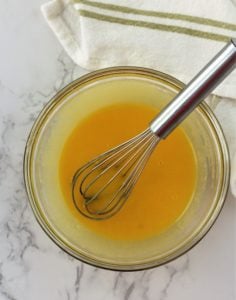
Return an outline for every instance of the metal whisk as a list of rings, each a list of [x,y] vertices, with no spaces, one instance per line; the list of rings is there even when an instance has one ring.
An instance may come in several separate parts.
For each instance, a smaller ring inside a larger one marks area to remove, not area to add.
[[[72,194],[74,203],[79,212],[89,218],[98,220],[109,218],[118,212],[124,204],[128,198],[140,176],[151,154],[160,140],[166,138],[181,121],[226,77],[236,66],[236,39],[232,39],[198,74],[161,112],[150,124],[149,128],[135,137],[112,149],[100,155],[80,168],[74,175],[72,185]]]

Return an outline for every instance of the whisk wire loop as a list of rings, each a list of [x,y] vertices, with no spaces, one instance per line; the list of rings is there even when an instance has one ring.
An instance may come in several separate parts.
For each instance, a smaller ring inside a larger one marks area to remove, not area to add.
[[[127,199],[141,174],[148,160],[158,141],[157,136],[148,128],[137,136],[110,150],[100,155],[96,158],[85,165],[75,173],[72,182],[72,193],[73,201],[77,209],[85,216],[94,219],[104,219],[113,215],[119,211]],[[106,201],[101,201],[102,205],[94,205],[102,198],[106,198]],[[81,195],[81,197],[78,197],[78,190]]]

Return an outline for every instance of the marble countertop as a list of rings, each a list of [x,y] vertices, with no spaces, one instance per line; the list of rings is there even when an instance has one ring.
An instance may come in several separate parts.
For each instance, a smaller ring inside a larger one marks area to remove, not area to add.
[[[190,251],[178,259],[161,267],[145,271],[123,273],[103,270],[89,266],[76,260],[65,253],[54,244],[41,229],[35,219],[29,206],[24,186],[22,171],[22,162],[25,143],[33,122],[44,105],[56,91],[75,78],[86,72],[75,65],[64,52],[43,19],[39,9],[44,0],[24,1],[0,1],[0,35],[1,39],[0,56],[0,300],[74,300],[78,299],[83,300],[130,300],[135,299],[154,300],[196,300],[202,299],[212,300],[236,300],[235,279],[236,268],[235,259],[236,199],[229,193],[223,211],[213,227],[204,239]]]

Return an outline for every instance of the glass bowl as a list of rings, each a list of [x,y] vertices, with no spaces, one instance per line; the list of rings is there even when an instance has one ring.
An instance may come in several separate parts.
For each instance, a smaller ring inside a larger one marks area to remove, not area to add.
[[[55,95],[39,115],[31,131],[26,145],[24,161],[24,174],[26,187],[30,203],[37,220],[49,237],[64,250],[80,260],[99,267],[115,270],[138,270],[157,266],[170,261],[184,253],[196,244],[207,232],[219,214],[224,202],[229,182],[229,154],[224,136],[217,120],[207,105],[203,103],[193,112],[188,117],[181,125],[191,142],[195,152],[198,172],[196,186],[191,203],[183,215],[169,228],[159,235],[145,240],[133,241],[110,240],[91,231],[82,224],[71,213],[67,206],[60,188],[58,167],[60,156],[64,143],[79,120],[86,117],[90,113],[112,102],[130,101],[139,102],[146,102],[154,107],[162,108],[183,88],[184,84],[170,76],[154,70],[134,67],[116,67],[96,71],[75,80]],[[120,97],[122,92],[125,97]]]

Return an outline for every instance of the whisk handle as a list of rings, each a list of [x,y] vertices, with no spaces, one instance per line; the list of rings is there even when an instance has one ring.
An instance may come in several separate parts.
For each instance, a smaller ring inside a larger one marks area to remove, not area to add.
[[[209,95],[213,89],[221,83],[225,78],[236,66],[236,39],[231,39],[231,41],[208,63],[190,82],[164,109],[150,124],[150,129],[160,138],[164,138],[168,136],[179,123],[189,115],[201,101]]]

